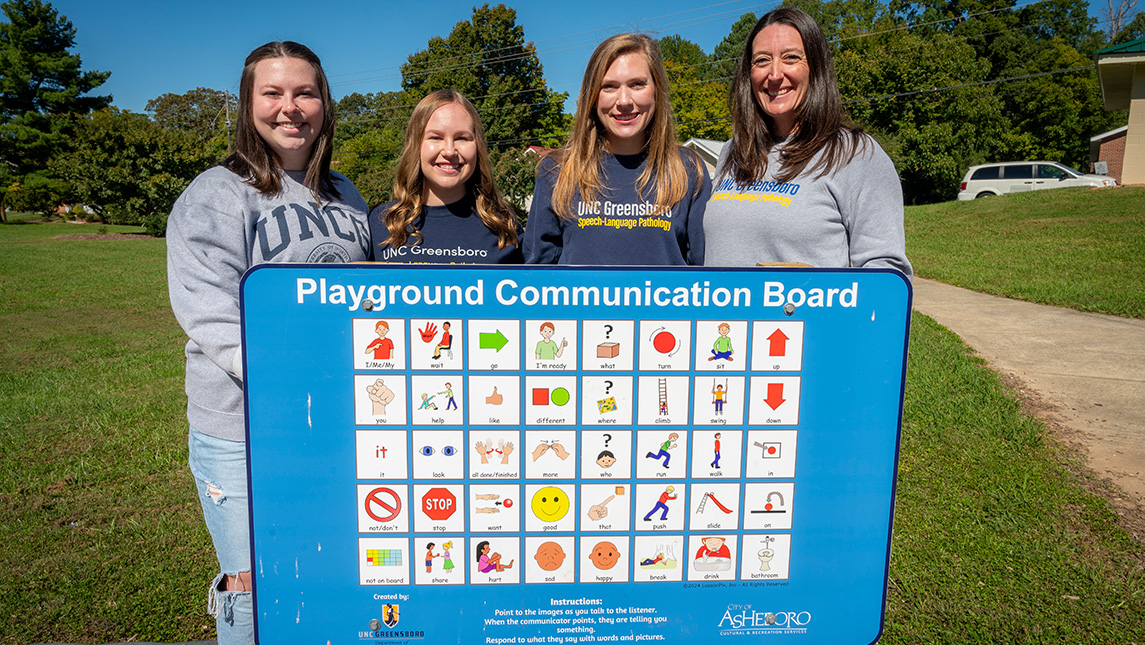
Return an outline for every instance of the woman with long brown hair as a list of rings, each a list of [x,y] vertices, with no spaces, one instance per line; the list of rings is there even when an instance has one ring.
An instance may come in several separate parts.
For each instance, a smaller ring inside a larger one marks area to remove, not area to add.
[[[168,278],[172,310],[189,338],[185,348],[189,430],[189,465],[196,482],[199,499],[221,570],[210,587],[208,606],[216,618],[219,645],[254,643],[246,456],[239,298],[240,280],[247,269],[266,262],[326,263],[366,260],[370,251],[366,204],[348,178],[330,170],[334,125],[334,106],[319,58],[304,45],[288,41],[266,43],[247,56],[240,81],[238,113],[233,151],[222,163],[198,176],[176,201],[167,224]]]
[[[763,16],[749,35],[734,81],[731,96],[733,138],[724,148],[717,167],[716,184],[705,216],[706,264],[714,266],[752,266],[759,262],[799,262],[821,267],[891,267],[911,276],[911,266],[905,255],[902,188],[891,160],[871,137],[846,124],[828,44],[816,21],[798,9],[781,7]]]

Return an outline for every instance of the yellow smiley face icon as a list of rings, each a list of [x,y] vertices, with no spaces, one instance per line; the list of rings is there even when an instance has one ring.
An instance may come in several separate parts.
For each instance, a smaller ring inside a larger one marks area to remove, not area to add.
[[[538,518],[546,522],[556,522],[565,516],[569,509],[569,498],[560,488],[548,486],[538,490],[531,499],[531,509]]]

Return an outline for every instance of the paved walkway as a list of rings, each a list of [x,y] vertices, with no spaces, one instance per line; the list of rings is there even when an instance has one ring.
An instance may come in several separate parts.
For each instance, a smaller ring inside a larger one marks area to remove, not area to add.
[[[1100,315],[995,297],[915,277],[914,284],[914,308],[955,333],[999,371],[1012,373],[1048,402],[1058,406],[1056,420],[1074,431],[1086,447],[1090,468],[1100,476],[1111,480],[1140,503],[1145,500],[1145,320]]]

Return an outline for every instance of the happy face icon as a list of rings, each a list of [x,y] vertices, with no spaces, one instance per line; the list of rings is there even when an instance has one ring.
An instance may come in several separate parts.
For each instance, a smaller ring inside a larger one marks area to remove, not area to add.
[[[600,570],[608,570],[614,567],[620,559],[620,553],[616,546],[610,541],[601,541],[594,546],[589,557],[595,567]]]
[[[545,522],[556,522],[565,517],[568,512],[570,505],[569,497],[560,488],[548,486],[537,491],[533,496],[531,502],[531,509],[535,516]]]
[[[528,512],[522,513],[526,531],[531,532],[554,531],[573,531],[576,527],[577,490],[574,484],[526,484],[521,506],[527,508]]]

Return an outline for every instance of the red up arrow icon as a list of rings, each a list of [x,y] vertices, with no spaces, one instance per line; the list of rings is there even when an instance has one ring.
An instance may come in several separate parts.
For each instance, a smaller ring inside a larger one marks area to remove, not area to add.
[[[785,400],[783,397],[783,383],[767,383],[767,397],[765,401],[773,410],[777,409]]]
[[[785,356],[786,348],[786,341],[790,339],[778,328],[774,333],[767,337],[770,342],[770,347],[769,356]]]

